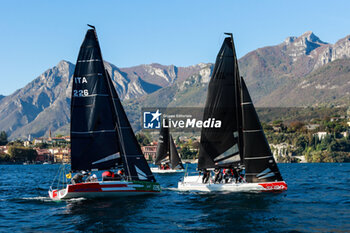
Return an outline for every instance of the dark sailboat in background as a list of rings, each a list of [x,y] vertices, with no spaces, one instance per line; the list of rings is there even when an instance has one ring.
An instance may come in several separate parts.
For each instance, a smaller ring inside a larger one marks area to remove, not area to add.
[[[178,153],[173,139],[172,136],[169,131],[169,128],[165,127],[162,126],[160,132],[157,148],[155,163],[158,167],[152,167],[151,170],[154,173],[168,173],[183,172],[184,168],[180,157]],[[169,126],[168,119],[163,119],[167,123],[165,124]]]
[[[76,173],[91,171],[99,171],[115,169],[119,168],[124,170],[125,174],[113,180],[105,181],[85,182],[74,184],[69,184],[65,187],[61,189],[50,189],[49,194],[52,199],[57,200],[76,197],[99,197],[125,195],[124,196],[148,193],[160,192],[160,186],[156,181],[144,157],[110,77],[104,66],[101,52],[95,29],[93,26],[87,32],[81,47],[77,61],[73,78],[71,105],[71,125],[70,129],[71,139],[71,172]]]
[[[226,37],[218,54],[214,68],[212,77],[209,83],[207,96],[203,118],[203,120],[214,118],[222,121],[222,127],[218,129],[208,128],[202,128],[201,135],[198,163],[198,169],[206,172],[211,169],[238,169],[245,171],[245,174],[239,174],[241,177],[241,182],[234,182],[224,183],[216,182],[203,183],[202,176],[185,176],[183,180],[178,183],[178,189],[183,190],[214,191],[278,191],[287,190],[287,185],[283,180],[277,165],[272,154],[247,88],[243,79],[239,74],[238,64],[234,46],[232,34],[228,33],[229,37]]]

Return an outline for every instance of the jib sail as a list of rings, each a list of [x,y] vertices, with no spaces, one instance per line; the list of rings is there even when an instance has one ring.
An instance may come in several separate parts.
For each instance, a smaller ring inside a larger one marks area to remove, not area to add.
[[[173,139],[171,135],[170,134],[169,140],[170,138],[170,143],[169,141],[170,147],[170,158],[171,168],[173,169],[177,168],[176,167],[180,169],[184,169],[181,159],[178,153]]]
[[[246,181],[252,183],[260,182],[277,181],[283,181],[277,165],[272,154],[268,143],[258,117],[247,88],[242,77],[241,80],[242,112],[243,114],[242,120],[243,126],[243,152],[246,175]]]

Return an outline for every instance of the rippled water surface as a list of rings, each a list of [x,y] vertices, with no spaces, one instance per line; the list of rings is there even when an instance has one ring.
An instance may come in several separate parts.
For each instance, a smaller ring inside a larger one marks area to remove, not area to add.
[[[177,182],[183,174],[170,174],[156,175],[157,180],[164,189],[162,193],[158,195],[133,198],[124,198],[113,200],[92,200],[76,199],[65,202],[52,202],[48,197],[47,191],[59,167],[58,165],[0,165],[0,232],[7,232],[118,232],[265,232],[350,232],[350,164],[278,164],[289,189],[287,192],[277,194],[265,193],[256,194],[238,193],[212,193],[208,194],[176,191]],[[193,171],[196,165],[189,165]]]

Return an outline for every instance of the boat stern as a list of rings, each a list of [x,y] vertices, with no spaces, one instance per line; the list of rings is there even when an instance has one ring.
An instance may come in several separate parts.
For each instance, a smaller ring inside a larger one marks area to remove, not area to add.
[[[68,191],[68,186],[67,188],[58,190],[59,189],[51,189],[48,191],[49,195],[50,198],[55,201],[58,201],[62,199],[67,195]]]
[[[269,192],[279,192],[286,191],[288,188],[288,186],[286,182],[284,181],[281,181],[277,182],[273,182],[263,183],[259,183],[260,186],[264,188],[262,191]]]

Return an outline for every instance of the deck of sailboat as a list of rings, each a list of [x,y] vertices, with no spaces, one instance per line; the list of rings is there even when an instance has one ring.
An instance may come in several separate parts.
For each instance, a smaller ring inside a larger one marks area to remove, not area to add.
[[[202,174],[197,176],[186,176],[183,180],[178,182],[178,190],[183,191],[191,191],[210,192],[214,191],[215,192],[220,192],[224,191],[229,192],[279,192],[287,190],[287,184],[283,181],[270,182],[254,183],[239,182],[219,183],[214,183],[210,181],[207,183],[202,183]]]

